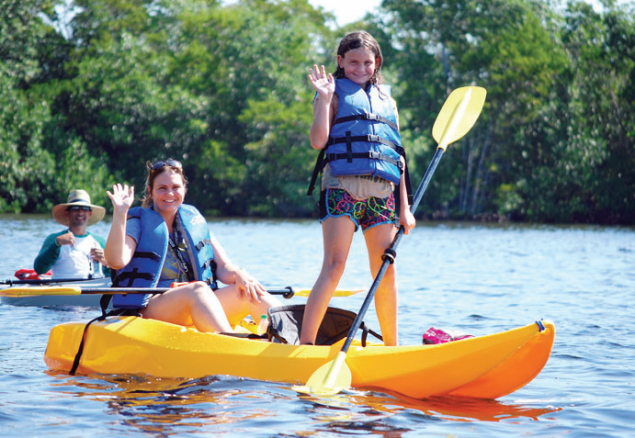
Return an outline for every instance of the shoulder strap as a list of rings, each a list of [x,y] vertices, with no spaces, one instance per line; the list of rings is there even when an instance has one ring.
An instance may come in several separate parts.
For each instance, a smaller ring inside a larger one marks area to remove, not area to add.
[[[317,183],[317,178],[320,173],[324,167],[326,163],[325,164],[324,159],[325,151],[326,147],[321,149],[317,158],[316,162],[311,179],[309,187],[307,192],[307,196],[311,196],[315,187],[316,181]]]

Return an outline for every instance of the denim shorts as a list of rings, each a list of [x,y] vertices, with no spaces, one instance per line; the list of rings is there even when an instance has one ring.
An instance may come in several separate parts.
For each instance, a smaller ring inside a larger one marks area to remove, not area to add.
[[[360,200],[353,198],[346,190],[329,188],[321,192],[320,201],[320,221],[324,221],[329,217],[336,217],[349,216],[355,225],[357,230],[361,225],[363,232],[375,226],[383,224],[391,224],[398,226],[399,219],[396,213],[394,193],[385,198],[370,197],[366,199]]]

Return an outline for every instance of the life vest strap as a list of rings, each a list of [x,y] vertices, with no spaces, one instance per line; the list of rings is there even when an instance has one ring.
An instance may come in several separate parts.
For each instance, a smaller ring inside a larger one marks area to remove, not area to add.
[[[395,160],[392,158],[378,152],[372,151],[367,152],[357,153],[326,154],[324,160],[324,164],[329,162],[343,159],[356,158],[363,158],[380,160],[385,161],[397,167],[402,171],[404,167],[402,160]]]
[[[396,131],[399,131],[397,124],[386,118],[382,116],[372,113],[366,113],[362,114],[347,116],[336,119],[333,124],[334,125],[351,121],[360,120],[366,120],[380,122],[388,125]]]
[[[318,177],[325,165],[324,158],[326,148],[320,149],[320,151],[316,161],[307,193],[307,196],[311,196],[315,187]]]
[[[207,260],[206,260],[203,266],[203,270],[207,270],[207,267],[210,267],[212,275],[212,276],[206,279],[206,282],[211,286],[209,287],[213,290],[217,290],[218,286],[217,282],[218,280],[216,272],[217,270],[217,263],[213,259],[209,259]]]
[[[196,244],[196,248],[199,252],[205,245],[211,245],[211,240],[209,239],[202,239],[201,241]]]
[[[113,283],[114,287],[133,287],[133,281],[136,279],[141,279],[149,281],[154,281],[155,275],[150,273],[144,272],[138,272],[136,267],[133,271],[129,272],[122,272],[118,274]],[[122,286],[122,282],[127,279],[129,279],[128,284],[124,286]]]
[[[335,144],[339,144],[351,142],[357,142],[380,143],[389,146],[402,156],[405,154],[404,148],[398,144],[384,138],[378,135],[371,135],[351,136],[344,137],[330,138],[327,142],[326,147]]]
[[[404,157],[404,161],[394,159],[378,152],[372,151],[360,153],[350,153],[350,152],[339,154],[325,154],[325,148],[320,150],[313,172],[307,193],[307,196],[311,196],[316,184],[318,176],[328,162],[341,159],[366,158],[382,160],[390,163],[398,167],[402,173],[405,169],[406,175],[407,190],[410,204],[412,201],[411,188],[407,166],[404,166],[405,158],[405,150],[399,146],[397,152]],[[364,136],[368,138],[372,136]]]
[[[135,251],[133,258],[147,258],[152,260],[156,262],[158,262],[161,260],[161,256],[158,254],[154,252]]]

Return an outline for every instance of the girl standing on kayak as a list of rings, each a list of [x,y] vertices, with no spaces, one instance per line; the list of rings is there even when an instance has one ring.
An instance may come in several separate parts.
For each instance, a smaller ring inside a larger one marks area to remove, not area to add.
[[[187,181],[179,161],[169,159],[148,164],[146,191],[142,207],[130,208],[134,200],[134,187],[118,184],[113,187],[113,192],[107,192],[113,204],[113,221],[106,245],[105,256],[110,266],[118,271],[112,286],[125,287],[168,287],[174,282],[188,282],[163,294],[151,295],[136,294],[116,295],[113,299],[113,308],[139,309],[142,316],[181,325],[194,325],[200,332],[231,332],[233,326],[250,314],[255,321],[271,307],[280,305],[279,301],[266,292],[263,286],[248,273],[232,264],[221,246],[209,232],[207,222],[197,209],[183,203]],[[220,280],[226,287],[218,288],[215,280]]]
[[[304,314],[300,342],[304,344],[314,344],[318,329],[343,272],[355,231],[361,226],[368,250],[371,272],[375,276],[381,266],[383,253],[391,244],[400,224],[407,234],[415,225],[415,219],[408,207],[408,184],[405,169],[406,161],[400,138],[396,105],[387,88],[380,85],[383,79],[380,72],[383,62],[380,46],[371,35],[363,31],[348,33],[341,41],[337,53],[337,68],[334,74],[326,74],[324,66],[311,68],[308,79],[316,91],[314,103],[314,118],[310,132],[311,146],[321,151],[311,185],[315,183],[318,172],[322,171],[320,202],[320,217],[323,233],[324,255],[322,269],[309,297]],[[385,345],[398,345],[397,324],[397,287],[396,268],[394,262],[389,267],[376,293],[375,305]]]

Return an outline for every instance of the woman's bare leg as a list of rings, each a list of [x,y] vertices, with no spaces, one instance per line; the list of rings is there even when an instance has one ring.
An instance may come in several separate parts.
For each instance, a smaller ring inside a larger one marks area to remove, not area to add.
[[[205,282],[196,282],[172,289],[160,295],[153,296],[147,306],[141,313],[145,317],[181,325],[194,325],[200,332],[231,332],[232,328],[226,316],[220,301]]]
[[[276,297],[267,293],[262,295],[259,302],[255,300],[251,300],[240,294],[235,285],[230,285],[217,290],[214,293],[222,305],[228,320],[232,326],[237,325],[240,321],[248,315],[251,315],[252,319],[257,322],[262,314],[267,314],[269,308],[283,305]]]

